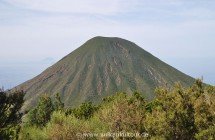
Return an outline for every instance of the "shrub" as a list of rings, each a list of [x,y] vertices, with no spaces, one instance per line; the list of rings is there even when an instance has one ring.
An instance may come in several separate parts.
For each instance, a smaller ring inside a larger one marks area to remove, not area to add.
[[[61,100],[59,94],[57,93],[53,102],[52,100],[49,96],[45,95],[42,95],[40,98],[38,103],[36,107],[30,110],[27,116],[27,124],[31,125],[35,125],[40,127],[45,126],[48,121],[50,120],[52,112],[55,111],[63,110],[64,109],[64,105]]]
[[[51,112],[48,119],[38,119],[43,120],[38,124],[44,124],[37,127],[32,125],[28,126],[23,125],[23,128],[21,129],[20,138],[27,139],[54,139],[58,140],[65,139],[116,139],[112,137],[107,137],[103,138],[94,136],[93,134],[112,132],[117,132],[144,133],[148,134],[148,137],[136,138],[127,138],[129,139],[168,139],[173,140],[187,139],[191,140],[196,139],[210,140],[215,139],[215,88],[212,86],[208,86],[204,84],[198,79],[193,86],[186,88],[182,87],[180,84],[176,84],[173,88],[161,87],[156,89],[156,95],[155,99],[151,101],[147,101],[136,91],[131,97],[124,93],[118,93],[113,96],[107,97],[97,106],[96,106],[91,103],[84,103],[76,108],[64,110],[59,108],[63,102],[58,102],[58,107],[52,107],[55,109],[51,109],[52,103],[50,98],[46,98],[46,100],[42,100],[38,105],[39,108],[45,112]],[[42,118],[47,115],[38,115],[38,110],[37,108],[32,111],[32,123],[39,121],[34,118],[43,116]],[[78,134],[88,134],[88,137],[82,135],[82,137],[78,136]],[[118,138],[121,139],[127,139],[125,138]]]
[[[48,140],[47,132],[45,128],[42,129],[36,126],[26,126],[22,127],[22,128],[19,134],[19,140]]]
[[[200,137],[201,135],[206,133],[208,129],[215,124],[214,103],[213,101],[214,99],[213,89],[209,88],[203,84],[199,79],[193,86],[189,88],[183,88],[180,84],[176,84],[172,89],[169,89],[164,87],[156,89],[157,97],[146,107],[150,108],[146,115],[146,119],[145,123],[146,129],[149,134],[151,138],[156,137],[162,137],[166,139],[195,139],[195,137]]]
[[[94,112],[99,108],[91,103],[93,102],[89,102],[87,103],[83,103],[77,108],[72,109],[68,109],[66,113],[67,115],[70,114],[74,115],[76,118],[81,119],[88,119],[92,117],[94,113]]]
[[[24,102],[24,97],[25,93],[22,91],[18,91],[6,93],[6,92],[1,91],[0,94],[0,139],[16,139],[17,137],[17,133],[19,132],[20,126],[21,121],[22,113],[20,113],[20,110]]]
[[[40,97],[38,104],[35,108],[29,111],[28,116],[28,121],[27,123],[31,125],[41,126],[41,127],[46,125],[46,124],[50,119],[51,115],[54,110],[54,108],[51,98],[46,95],[44,95]]]
[[[129,97],[124,93],[118,93],[117,95],[113,96],[114,99],[107,102],[105,101],[101,106],[101,107],[96,114],[97,117],[103,122],[109,126],[109,130],[112,132],[126,131],[129,132],[140,132],[140,133],[144,132],[144,123],[143,125],[145,114],[145,102],[143,98],[139,93],[134,93],[133,97]]]

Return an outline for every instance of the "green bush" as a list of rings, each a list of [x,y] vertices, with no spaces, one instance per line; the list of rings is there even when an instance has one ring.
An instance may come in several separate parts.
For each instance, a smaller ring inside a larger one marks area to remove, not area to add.
[[[24,96],[26,94],[22,91],[17,91],[10,93],[11,92],[7,93],[2,91],[0,93],[0,139],[17,139],[18,133],[20,129],[21,120],[22,114],[20,111],[21,108],[24,102]]]
[[[180,84],[176,84],[176,86],[171,89],[167,88],[158,88],[156,91],[157,95],[155,99],[147,106],[153,107],[149,109],[150,111],[145,115],[147,116],[145,122],[146,130],[152,138],[155,137],[159,137],[167,139],[195,139],[196,135],[200,132],[206,130],[215,124],[215,120],[214,107],[215,103],[213,102],[215,98],[214,90],[212,90],[206,86],[198,79],[193,86],[189,88],[183,88]]]
[[[45,128],[42,129],[36,126],[26,126],[22,127],[22,128],[19,134],[19,140],[48,140],[47,132]]]
[[[81,104],[78,108],[72,109],[68,109],[66,113],[67,115],[70,114],[74,115],[76,118],[81,119],[88,119],[92,117],[94,113],[94,112],[99,108],[91,103],[93,102],[89,102]]]
[[[53,102],[49,96],[45,95],[43,95],[41,96],[37,105],[35,108],[31,109],[27,115],[27,124],[31,125],[35,125],[39,127],[41,127],[45,126],[50,119],[51,117],[52,112],[55,111],[63,110],[64,109],[64,105],[61,100],[59,94],[56,94],[56,95]]]
[[[41,126],[41,127],[46,125],[46,124],[50,119],[51,115],[54,110],[54,106],[52,102],[51,98],[46,95],[44,95],[40,97],[38,104],[35,108],[29,111],[28,116],[28,122],[26,122],[30,125],[32,125]]]
[[[81,137],[77,135],[86,133],[93,134],[112,132],[117,132],[144,133],[148,134],[148,137],[136,138],[127,138],[130,139],[150,139],[154,140],[158,139],[181,140],[181,139],[188,140],[201,139],[206,140],[215,139],[215,87],[205,85],[199,79],[192,87],[185,88],[178,84],[171,88],[163,87],[156,89],[156,95],[155,99],[151,101],[147,101],[136,91],[131,97],[124,93],[118,93],[113,96],[104,98],[100,104],[96,106],[91,103],[84,103],[80,106],[76,108],[64,110],[54,106],[49,119],[41,121],[42,126],[29,125],[23,125],[20,134],[20,139],[39,139],[43,140],[50,139],[54,139],[58,140],[65,139],[118,139],[116,138],[107,137],[103,138],[94,136],[88,137]],[[47,98],[46,102],[39,103],[40,108],[47,112],[50,110],[51,104],[51,99]],[[36,117],[44,116],[36,113],[32,113]],[[63,103],[58,102],[58,106]],[[38,111],[32,110],[32,112],[36,112]]]

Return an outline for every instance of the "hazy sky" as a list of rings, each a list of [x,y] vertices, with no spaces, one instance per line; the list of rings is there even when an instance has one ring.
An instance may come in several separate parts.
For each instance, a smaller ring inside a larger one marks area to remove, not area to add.
[[[52,58],[56,61],[72,51],[89,39],[95,36],[115,36],[124,38],[134,42],[157,57],[191,76],[198,77],[205,76],[205,81],[215,85],[215,0],[78,0],[0,0],[0,67],[7,65],[17,65],[25,63],[39,62],[47,58]]]

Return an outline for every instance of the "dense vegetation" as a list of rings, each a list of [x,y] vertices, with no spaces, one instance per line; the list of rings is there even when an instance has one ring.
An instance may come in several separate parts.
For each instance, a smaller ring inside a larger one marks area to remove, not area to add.
[[[20,128],[22,113],[20,113],[20,110],[24,102],[24,95],[25,95],[23,91],[17,91],[13,93],[8,93],[8,94],[0,89],[0,139],[17,139]]]
[[[100,104],[95,105],[91,103],[84,103],[80,106],[76,108],[64,108],[64,106],[58,94],[53,100],[46,95],[40,97],[40,99],[36,107],[28,112],[23,118],[23,123],[21,127],[20,132],[18,135],[20,140],[42,140],[51,139],[58,140],[65,139],[63,140],[90,139],[114,139],[114,136],[117,139],[158,139],[181,140],[193,140],[197,139],[202,140],[211,140],[215,139],[215,87],[205,85],[199,80],[197,80],[194,85],[188,88],[185,88],[178,84],[171,88],[167,87],[161,87],[156,89],[156,97],[151,101],[146,101],[144,97],[140,93],[136,92],[131,96],[129,96],[125,93],[120,93],[104,98]],[[126,135],[127,137],[121,135],[113,135],[117,133],[138,134],[134,136],[130,135]]]

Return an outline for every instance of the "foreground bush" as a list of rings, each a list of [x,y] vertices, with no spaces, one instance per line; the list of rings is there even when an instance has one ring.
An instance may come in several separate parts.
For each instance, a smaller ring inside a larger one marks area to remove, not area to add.
[[[63,110],[64,105],[61,101],[59,94],[56,94],[56,95],[53,102],[49,96],[45,95],[42,95],[39,100],[37,106],[35,108],[31,109],[27,115],[27,120],[26,124],[32,126],[42,127],[46,125],[49,121],[51,117],[53,111]]]
[[[24,102],[24,94],[26,94],[22,91],[17,91],[10,93],[9,92],[7,93],[3,91],[0,91],[0,139],[17,139],[17,138],[20,128],[22,114],[20,111],[21,108]]]
[[[135,92],[133,96],[129,97],[124,93],[120,93],[112,97],[112,99],[104,99],[104,101],[101,107],[95,115],[97,117],[104,123],[108,125],[109,129],[109,132],[118,132],[122,131],[131,132],[138,132],[140,133],[145,132],[144,124],[145,114],[145,101],[143,97],[138,93]]]
[[[173,88],[161,87],[156,90],[156,96],[154,100],[150,101],[146,101],[137,91],[131,97],[124,93],[120,93],[103,99],[103,101],[98,105],[94,105],[91,103],[84,103],[79,107],[74,109],[60,110],[56,110],[51,114],[50,119],[44,126],[40,127],[34,125],[28,126],[23,125],[20,135],[20,139],[29,139],[33,140],[42,139],[64,140],[79,139],[156,139],[179,140],[192,140],[197,139],[202,140],[215,139],[215,88],[211,86],[206,86],[199,79],[192,87],[186,88],[182,87],[180,84],[176,84]],[[125,132],[143,134],[148,134],[141,137],[121,137],[107,136],[103,137],[97,134],[109,133],[107,132],[114,133]]]
[[[153,105],[152,111],[146,114],[146,118],[145,123],[146,129],[152,138],[156,137],[167,139],[187,139],[191,140],[200,138],[200,135],[206,139],[212,137],[202,132],[209,131],[215,135],[215,131],[210,128],[215,126],[215,102],[214,104],[215,96],[214,87],[205,87],[201,81],[197,80],[195,84],[192,87],[184,89],[181,85],[177,84],[174,88],[170,89],[166,88],[160,88],[156,90],[157,96],[150,104],[154,104]]]

